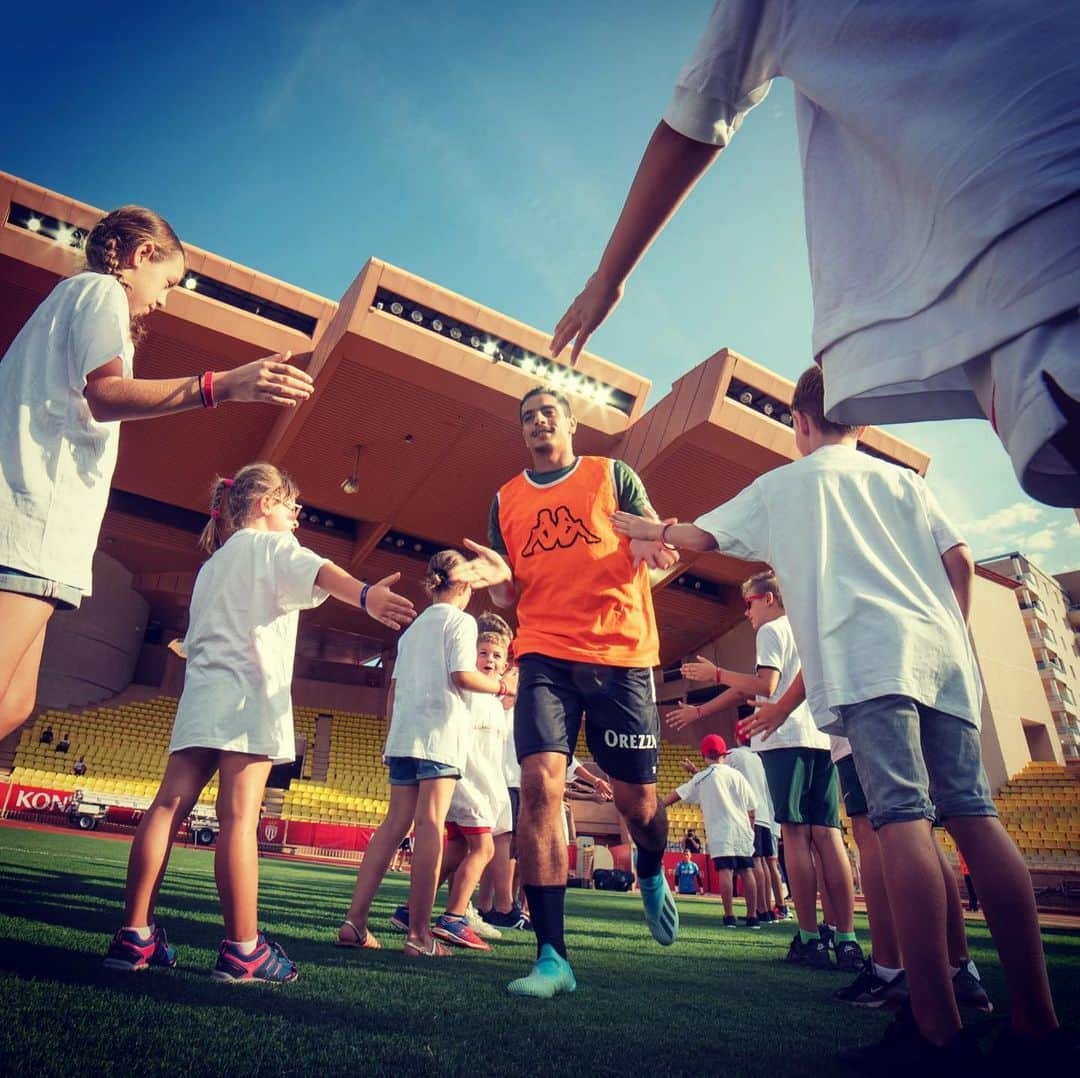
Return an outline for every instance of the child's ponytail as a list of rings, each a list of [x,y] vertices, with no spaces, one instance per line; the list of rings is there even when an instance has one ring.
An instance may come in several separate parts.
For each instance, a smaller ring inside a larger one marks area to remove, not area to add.
[[[218,476],[214,481],[211,494],[210,517],[201,534],[199,542],[200,548],[211,554],[222,546],[234,529],[229,494],[230,489],[233,485],[233,479]]]
[[[465,562],[464,556],[456,550],[448,549],[439,552],[430,558],[424,580],[424,586],[429,596],[434,597],[454,589],[457,585],[451,582],[450,573],[457,566]]]

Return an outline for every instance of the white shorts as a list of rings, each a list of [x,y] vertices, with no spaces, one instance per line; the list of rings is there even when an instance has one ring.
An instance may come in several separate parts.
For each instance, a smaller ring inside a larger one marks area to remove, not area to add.
[[[512,831],[511,805],[508,791],[503,782],[501,772],[490,782],[488,776],[467,765],[465,772],[455,787],[446,820],[462,827],[489,827],[494,836]]]

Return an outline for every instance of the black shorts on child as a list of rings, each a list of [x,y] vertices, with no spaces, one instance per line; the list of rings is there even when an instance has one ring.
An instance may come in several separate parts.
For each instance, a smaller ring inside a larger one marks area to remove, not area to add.
[[[741,856],[724,856],[722,857],[713,857],[712,861],[714,869],[719,870],[724,870],[741,871],[753,869],[753,858]]]
[[[776,851],[774,839],[771,828],[767,825],[755,824],[754,831],[754,857],[767,858],[776,856]]]

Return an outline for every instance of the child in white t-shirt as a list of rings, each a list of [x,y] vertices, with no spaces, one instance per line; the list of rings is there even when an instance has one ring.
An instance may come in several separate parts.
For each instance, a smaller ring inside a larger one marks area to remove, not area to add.
[[[981,685],[967,630],[973,573],[972,557],[919,475],[857,451],[858,428],[840,426],[825,419],[822,374],[815,366],[800,376],[792,401],[796,445],[803,458],[762,475],[734,498],[692,524],[662,525],[617,513],[616,530],[636,538],[658,538],[689,549],[714,549],[772,565],[781,581],[802,664],[801,674],[781,700],[764,706],[748,727],[753,730],[786,714],[804,694],[818,720],[848,738],[881,847],[888,895],[906,967],[915,1022],[871,1049],[853,1049],[851,1064],[873,1068],[903,1043],[914,1058],[945,1064],[973,1057],[970,1039],[963,1034],[947,965],[945,892],[929,821],[940,817],[966,857],[982,897],[985,883],[987,921],[1002,959],[1012,1002],[1012,1032],[1001,1046],[1002,1054],[1060,1061],[1073,1049],[1072,1035],[1059,1029],[1049,988],[1030,876],[1018,849],[1000,824],[980,758]]]
[[[739,772],[723,764],[728,749],[725,741],[719,734],[709,734],[701,741],[700,751],[707,765],[698,771],[688,759],[683,765],[691,776],[690,780],[665,797],[663,803],[667,807],[681,801],[700,805],[704,820],[708,853],[719,875],[725,927],[737,927],[737,922],[733,912],[733,875],[738,875],[742,883],[746,909],[745,927],[758,930],[756,883],[753,871],[754,825],[757,802],[751,785]]]
[[[754,829],[754,872],[757,889],[757,917],[761,924],[774,923],[776,916],[769,903],[770,888],[773,881],[773,870],[779,882],[779,868],[774,833],[774,809],[765,771],[760,755],[750,748],[748,739],[737,734],[737,745],[728,752],[726,763],[745,777],[754,791],[756,806]],[[777,881],[779,897],[782,902],[783,894]]]
[[[176,964],[176,956],[153,912],[175,833],[216,771],[220,774],[217,807],[220,830],[215,849],[215,872],[226,927],[212,976],[222,981],[291,981],[297,976],[295,965],[257,928],[258,853],[256,837],[260,807],[271,766],[295,759],[291,688],[299,611],[318,605],[330,595],[367,611],[374,618],[395,629],[412,620],[412,603],[389,590],[399,573],[372,585],[363,584],[329,561],[299,545],[292,533],[298,525],[298,491],[290,479],[271,464],[257,463],[242,468],[233,479],[218,479],[214,487],[210,521],[203,534],[203,546],[212,553],[195,580],[185,641],[187,667],[169,749],[169,761],[160,788],[139,824],[130,852],[123,926],[110,945],[104,965],[123,972]]]
[[[33,711],[46,627],[54,609],[74,609],[91,590],[91,567],[118,453],[120,420],[150,418],[229,401],[260,401],[293,407],[311,395],[311,378],[276,355],[224,372],[165,379],[136,379],[131,368],[142,317],[166,305],[168,293],[184,276],[185,253],[172,227],[154,211],[129,205],[104,216],[85,240],[86,270],[58,283],[22,327],[0,363],[0,741]]]
[[[814,311],[813,353],[826,372],[826,414],[837,423],[877,423],[973,417],[988,419],[1005,446],[1022,487],[1035,499],[1070,508],[1080,504],[1080,189],[1078,142],[1080,24],[1074,0],[1042,0],[1036,18],[1017,18],[1014,0],[959,4],[914,0],[893,4],[837,0],[727,0],[716,5],[697,47],[679,74],[670,105],[652,136],[599,266],[553,332],[552,354],[574,341],[571,363],[620,299],[626,280],[651,243],[777,77],[792,80],[798,126]]]
[[[819,731],[805,702],[773,730],[753,735],[750,747],[760,754],[784,845],[786,867],[798,924],[785,961],[818,969],[833,968],[827,944],[820,936],[817,918],[817,890],[830,894],[838,922],[834,943],[837,968],[854,973],[865,960],[854,932],[854,891],[850,865],[841,839],[836,772],[830,757],[828,736]],[[751,577],[742,584],[745,616],[755,630],[756,668],[752,675],[716,667],[699,655],[697,662],[683,664],[684,677],[729,685],[730,690],[696,710],[702,717],[757,696],[771,701],[780,698],[800,673],[799,655],[776,577],[768,569]],[[682,724],[691,717],[681,711],[672,716],[672,722]]]
[[[506,680],[477,671],[477,621],[464,610],[473,594],[470,585],[451,583],[450,571],[465,560],[459,552],[445,549],[430,558],[424,585],[432,601],[401,637],[388,698],[390,724],[384,751],[392,791],[387,817],[373,835],[359,869],[351,905],[337,935],[340,946],[377,949],[378,941],[366,928],[371,903],[402,839],[413,827],[414,837],[407,922],[397,913],[398,927],[406,930],[405,953],[412,956],[441,957],[450,953],[432,934],[430,920],[441,867],[445,822],[455,786],[464,769],[471,744],[473,722],[467,702],[468,692],[506,696],[512,689]]]

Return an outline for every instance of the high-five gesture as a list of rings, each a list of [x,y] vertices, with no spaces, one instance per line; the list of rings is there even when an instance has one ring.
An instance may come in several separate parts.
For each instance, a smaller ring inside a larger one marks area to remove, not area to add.
[[[696,661],[683,662],[680,671],[682,677],[690,681],[715,683],[717,679],[717,666],[701,655],[696,655]]]
[[[622,298],[623,285],[610,283],[598,273],[594,273],[560,320],[553,334],[550,354],[556,358],[570,341],[574,341],[569,364],[574,365],[590,336],[604,321]]]
[[[693,705],[689,705],[684,701],[680,700],[677,707],[667,713],[666,718],[669,726],[674,730],[680,730],[701,718],[700,709]]]
[[[215,395],[219,401],[258,402],[294,407],[306,401],[313,392],[314,382],[306,372],[290,364],[291,352],[263,357],[231,370],[218,373],[214,379]]]
[[[369,615],[382,624],[396,630],[411,623],[417,615],[411,600],[392,591],[390,587],[400,579],[401,573],[396,572],[382,579],[368,588],[365,597],[364,608]]]
[[[506,560],[496,551],[467,538],[463,542],[466,548],[475,553],[476,557],[451,569],[449,575],[452,583],[466,583],[475,589],[494,587],[511,583],[513,578],[512,572]]]

